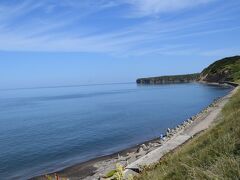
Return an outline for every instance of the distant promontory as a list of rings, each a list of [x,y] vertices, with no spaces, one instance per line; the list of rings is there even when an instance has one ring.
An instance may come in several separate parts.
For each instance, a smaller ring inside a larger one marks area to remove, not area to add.
[[[239,73],[240,65],[240,56],[234,56],[232,57],[228,57],[217,61],[212,64],[206,68],[200,73],[189,74],[181,75],[161,76],[156,77],[140,78],[136,80],[137,84],[163,84],[180,83],[201,82],[220,83],[237,81],[235,80],[240,79],[240,71]]]
[[[161,84],[178,83],[186,83],[193,82],[198,80],[200,76],[200,73],[197,73],[193,74],[179,75],[163,76],[155,77],[143,78],[137,79],[136,83],[137,82],[139,84]]]

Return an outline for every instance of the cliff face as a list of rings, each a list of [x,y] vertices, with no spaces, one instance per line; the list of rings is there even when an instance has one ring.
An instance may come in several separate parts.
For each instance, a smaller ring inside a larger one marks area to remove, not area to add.
[[[161,76],[157,77],[141,78],[136,81],[139,84],[158,84],[179,83],[187,83],[197,81],[211,82],[222,83],[227,81],[228,82],[239,82],[240,76],[240,56],[233,56],[235,57],[230,57],[219,60],[215,62],[208,67],[203,70],[200,74],[196,73],[197,74],[178,75],[174,76]]]
[[[200,81],[211,82],[217,82],[219,83],[227,81],[231,81],[233,82],[239,79],[240,79],[240,56],[233,56],[235,57],[230,57],[219,60],[215,62],[205,69],[204,69],[200,75]]]
[[[197,81],[199,78],[199,74],[197,73],[195,74],[180,75],[170,76],[163,76],[155,77],[143,78],[137,79],[136,83],[137,82],[139,84],[161,84],[178,83],[187,83]]]

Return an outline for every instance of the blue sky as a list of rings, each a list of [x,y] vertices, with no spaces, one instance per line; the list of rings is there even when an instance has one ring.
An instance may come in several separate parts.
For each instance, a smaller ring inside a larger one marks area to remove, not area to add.
[[[48,86],[120,82],[133,82],[138,77],[199,72],[206,66],[219,58],[240,54],[240,0],[234,0],[116,0],[13,0],[0,0],[0,88]]]

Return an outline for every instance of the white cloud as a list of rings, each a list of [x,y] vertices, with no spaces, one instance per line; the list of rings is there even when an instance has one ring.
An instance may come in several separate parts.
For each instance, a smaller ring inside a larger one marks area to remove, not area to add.
[[[186,49],[190,49],[188,52],[194,53],[193,46],[195,45],[188,46],[189,43],[184,42],[184,39],[189,37],[194,38],[200,37],[204,35],[214,34],[224,32],[239,30],[239,25],[219,27],[217,26],[235,18],[230,11],[221,11],[223,7],[218,7],[216,11],[205,12],[194,16],[190,15],[185,17],[166,21],[157,18],[147,18],[147,20],[141,18],[132,20],[123,18],[121,21],[131,21],[119,25],[117,22],[120,17],[111,20],[111,22],[105,22],[104,26],[100,26],[97,21],[88,20],[88,16],[94,15],[98,18],[97,12],[119,6],[123,3],[126,4],[125,0],[117,0],[113,1],[101,0],[97,1],[91,0],[84,0],[80,1],[74,0],[62,0],[59,5],[56,0],[49,1],[43,0],[36,4],[34,0],[29,0],[25,2],[13,4],[10,6],[0,6],[0,14],[2,18],[0,18],[0,50],[9,51],[46,51],[50,52],[54,51],[61,52],[98,52],[110,54],[125,55],[162,54],[177,54],[181,55],[186,54]],[[210,2],[212,0],[167,0],[129,0],[127,4],[131,1],[131,6],[135,9],[134,13],[143,16],[147,16],[168,11],[175,11]],[[118,26],[116,28],[112,27],[112,22]],[[23,18],[18,19],[27,15],[27,19]],[[230,10],[234,12],[234,7]],[[236,7],[235,11],[239,10]],[[127,12],[130,14],[134,12]]]
[[[128,3],[131,4],[134,8],[133,16],[144,16],[155,15],[159,13],[163,13],[176,11],[180,10],[197,6],[209,3],[215,0],[127,0]]]

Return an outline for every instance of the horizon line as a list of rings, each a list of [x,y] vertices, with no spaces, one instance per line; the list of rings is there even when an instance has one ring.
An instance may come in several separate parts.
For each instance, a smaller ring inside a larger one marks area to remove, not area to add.
[[[41,89],[56,88],[67,88],[74,87],[89,86],[107,85],[120,84],[131,84],[135,83],[135,81],[133,82],[117,82],[113,83],[115,82],[109,83],[100,83],[86,84],[82,84],[68,85],[64,85],[48,86],[43,86],[29,87],[25,87],[9,88],[0,88],[0,91],[16,90],[20,90],[35,89]]]

